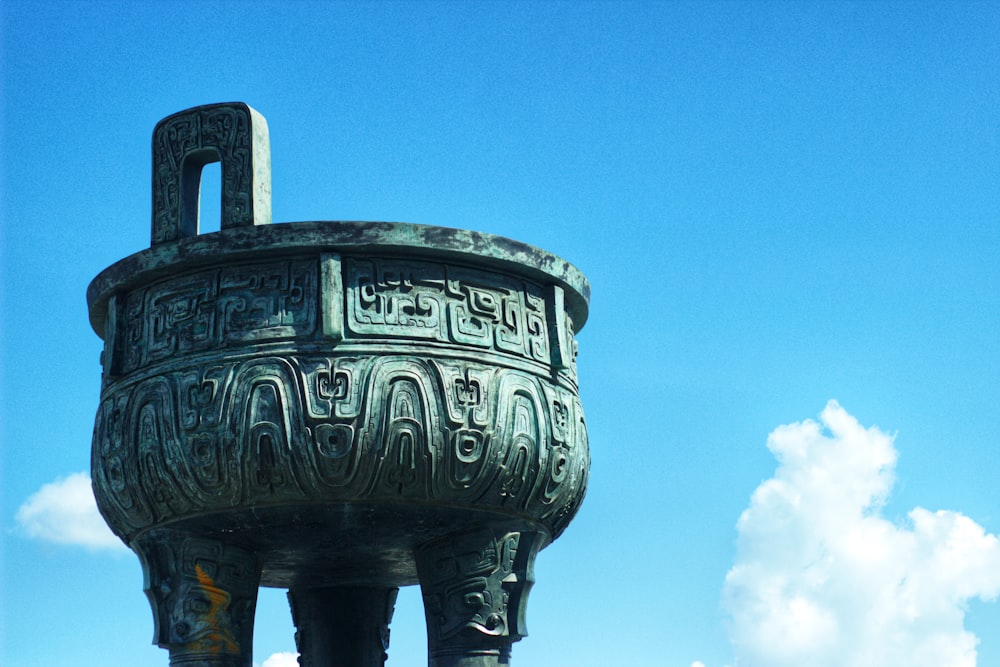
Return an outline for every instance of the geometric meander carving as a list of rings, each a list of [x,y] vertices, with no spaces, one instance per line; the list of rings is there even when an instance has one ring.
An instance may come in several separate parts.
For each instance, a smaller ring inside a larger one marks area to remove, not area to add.
[[[546,312],[546,290],[532,282],[492,272],[431,262],[403,261],[379,258],[344,258],[329,256],[217,267],[166,280],[128,294],[125,302],[114,374],[128,373],[178,355],[226,348],[236,344],[286,340],[305,341],[335,331],[333,338],[360,341],[402,342],[410,346],[417,343],[439,343],[522,358],[534,365],[520,366],[538,371],[552,362],[553,348],[573,350],[572,323],[567,312]],[[335,271],[335,283],[345,289],[321,299],[321,274],[327,278]],[[571,355],[565,370],[572,374],[575,367]]]

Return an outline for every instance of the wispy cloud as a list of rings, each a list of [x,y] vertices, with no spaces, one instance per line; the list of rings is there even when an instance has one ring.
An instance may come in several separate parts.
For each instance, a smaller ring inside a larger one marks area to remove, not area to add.
[[[91,550],[108,550],[123,551],[127,548],[109,529],[98,511],[91,487],[90,476],[81,471],[44,485],[22,504],[15,515],[17,523],[28,537],[57,544],[81,546]]]
[[[959,512],[912,509],[907,525],[897,525],[880,515],[892,487],[897,456],[893,437],[875,428],[865,428],[833,400],[822,411],[819,423],[812,420],[778,427],[766,442],[779,464],[774,476],[760,485],[739,520],[737,557],[724,586],[723,603],[731,620],[731,636],[737,664],[746,667],[883,667],[891,664],[912,667],[975,667],[978,638],[964,628],[965,607],[970,599],[994,600],[1000,592],[1000,540]]]

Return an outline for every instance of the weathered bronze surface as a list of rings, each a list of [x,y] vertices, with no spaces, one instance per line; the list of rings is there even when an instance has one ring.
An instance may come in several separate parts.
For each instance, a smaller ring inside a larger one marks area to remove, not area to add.
[[[155,621],[155,642],[170,651],[171,665],[249,667],[256,592],[259,585],[289,588],[302,665],[383,665],[397,586],[422,585],[432,667],[484,667],[509,663],[510,645],[525,635],[524,615],[534,556],[565,529],[584,497],[589,464],[586,428],[577,390],[575,334],[585,322],[590,288],[579,270],[556,256],[514,241],[477,232],[395,223],[302,222],[271,225],[268,131],[263,116],[242,103],[201,106],[167,117],[154,129],[152,246],[103,270],[87,289],[92,327],[105,340],[101,399],[93,438],[92,477],[99,508],[113,530],[140,556]],[[222,161],[222,231],[198,234],[198,199],[202,166]]]

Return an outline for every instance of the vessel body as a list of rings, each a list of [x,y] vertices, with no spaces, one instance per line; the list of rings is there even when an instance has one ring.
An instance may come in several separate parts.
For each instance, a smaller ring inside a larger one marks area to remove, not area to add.
[[[574,267],[545,252],[491,235],[399,223],[304,222],[251,227],[202,235],[151,248],[116,264],[95,279],[90,292],[93,326],[105,340],[102,398],[95,427],[92,467],[99,507],[114,531],[128,543],[158,526],[225,534],[264,555],[264,584],[284,587],[305,576],[331,582],[357,579],[356,564],[394,586],[416,582],[416,570],[407,554],[421,544],[463,525],[526,526],[543,532],[547,541],[562,532],[584,496],[589,462],[586,428],[577,389],[574,334],[586,316],[586,281]],[[339,567],[320,567],[335,547]]]

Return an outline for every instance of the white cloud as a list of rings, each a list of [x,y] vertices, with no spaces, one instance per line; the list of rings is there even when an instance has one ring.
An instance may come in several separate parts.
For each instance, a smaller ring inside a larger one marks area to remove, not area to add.
[[[58,544],[82,546],[91,550],[125,550],[125,546],[109,529],[98,511],[93,494],[89,475],[82,472],[73,474],[44,485],[24,502],[17,511],[15,518],[20,527],[29,537]]]
[[[897,454],[892,437],[876,428],[866,429],[833,400],[820,415],[820,423],[811,420],[779,427],[769,436],[767,445],[780,463],[773,477],[760,485],[739,520],[737,559],[727,576],[722,599],[731,621],[731,639],[739,667],[895,667],[975,667],[977,637],[964,629],[965,608],[970,599],[994,600],[1000,592],[1000,540],[960,513],[916,508],[909,513],[909,526],[896,525],[879,515],[891,490]]]
[[[261,667],[299,667],[298,657],[297,653],[282,652],[273,654],[265,660]]]

